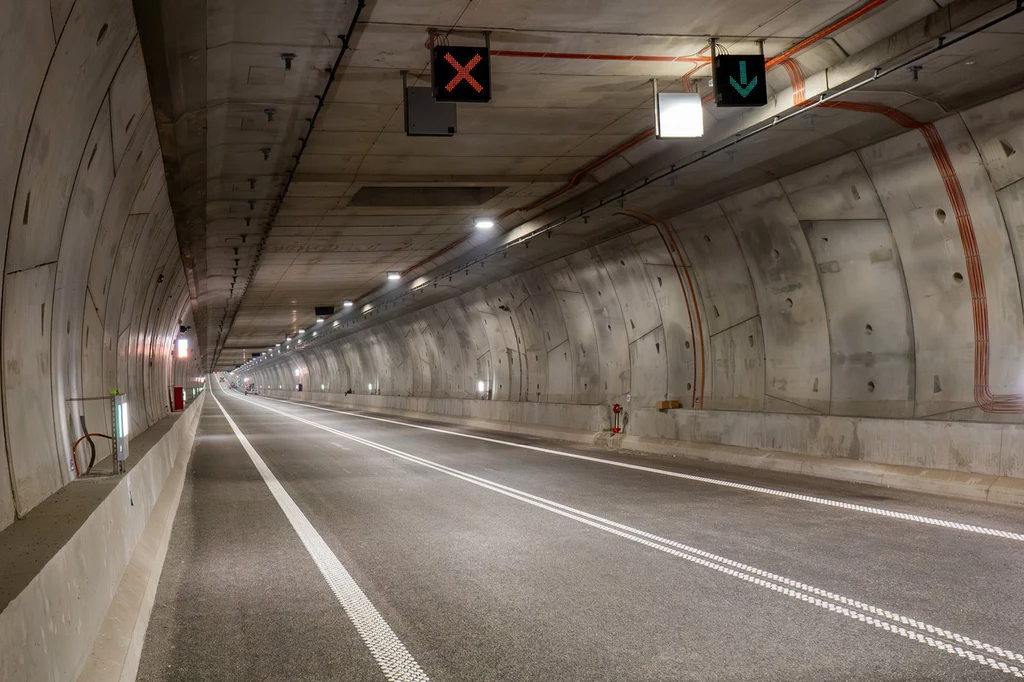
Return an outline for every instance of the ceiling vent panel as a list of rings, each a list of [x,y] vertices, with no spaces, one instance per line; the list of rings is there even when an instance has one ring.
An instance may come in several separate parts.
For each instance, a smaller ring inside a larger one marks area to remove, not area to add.
[[[370,207],[475,207],[483,205],[503,193],[508,187],[468,187],[430,186],[380,187],[366,186],[358,190],[349,202],[349,206]]]

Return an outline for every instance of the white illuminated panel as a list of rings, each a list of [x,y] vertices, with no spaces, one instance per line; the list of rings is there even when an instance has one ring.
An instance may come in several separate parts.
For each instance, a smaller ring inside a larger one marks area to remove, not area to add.
[[[659,93],[657,98],[656,115],[656,132],[658,138],[691,138],[702,137],[704,133],[703,108],[700,95],[696,93]]]
[[[188,356],[189,343],[187,338],[179,338],[177,341],[177,354],[178,358],[187,358]]]

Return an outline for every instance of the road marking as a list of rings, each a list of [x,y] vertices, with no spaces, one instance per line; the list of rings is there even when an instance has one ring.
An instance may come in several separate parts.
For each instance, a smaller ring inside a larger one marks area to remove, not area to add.
[[[268,399],[302,407],[387,423],[444,434],[591,462],[698,482],[822,505],[852,511],[994,537],[1024,542],[1024,534],[886,509],[736,482],[704,476],[689,474],[622,462],[481,436],[340,410],[268,397]]]
[[[688,561],[788,597],[798,600],[927,646],[1023,679],[1024,655],[856,600],[634,528],[480,477],[273,408],[257,402],[248,401],[255,406],[478,486]]]
[[[428,677],[310,522],[282,486],[217,398],[213,396],[216,403],[299,537],[383,672],[389,682],[430,682]]]

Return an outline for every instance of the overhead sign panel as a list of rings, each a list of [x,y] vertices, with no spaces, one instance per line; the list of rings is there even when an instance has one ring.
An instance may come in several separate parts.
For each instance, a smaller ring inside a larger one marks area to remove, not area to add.
[[[765,63],[763,55],[719,55],[715,57],[714,84],[716,102],[719,107],[758,107],[766,105],[768,100]]]
[[[462,46],[437,46],[433,48],[432,69],[432,82],[435,101],[442,102],[486,103],[491,100],[490,58],[488,49]]]

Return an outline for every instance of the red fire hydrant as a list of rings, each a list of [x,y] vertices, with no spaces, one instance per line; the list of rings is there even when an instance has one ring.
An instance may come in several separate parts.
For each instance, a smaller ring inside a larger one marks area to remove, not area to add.
[[[623,412],[623,406],[617,403],[613,405],[614,423],[612,430],[612,433],[616,435],[620,433],[622,429],[619,425],[619,415]]]

